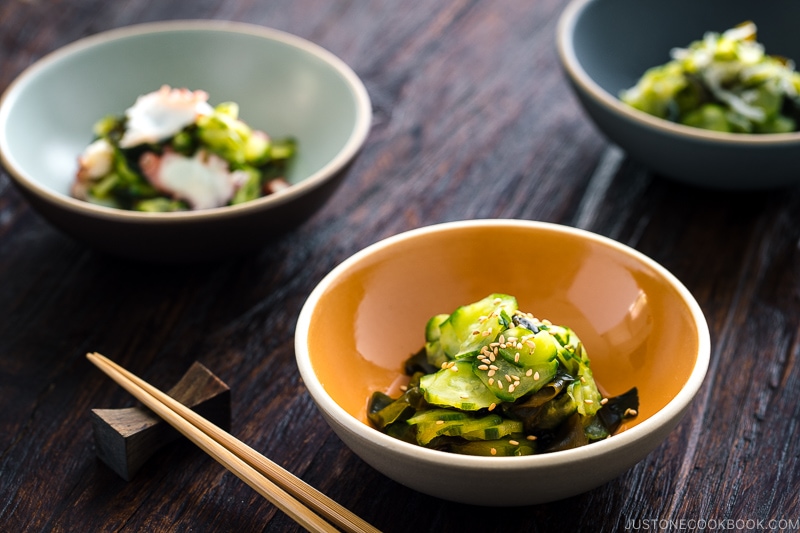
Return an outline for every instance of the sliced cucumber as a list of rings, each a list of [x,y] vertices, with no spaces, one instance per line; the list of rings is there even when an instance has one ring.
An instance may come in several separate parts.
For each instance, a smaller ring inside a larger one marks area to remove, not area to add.
[[[604,408],[582,343],[571,329],[535,319],[532,315],[517,312],[517,300],[513,297],[497,293],[457,309],[449,315],[434,315],[425,325],[425,347],[406,361],[405,372],[410,378],[407,392],[394,402],[384,394],[375,394],[369,406],[369,418],[374,426],[399,439],[433,449],[473,455],[498,456],[528,455],[583,445],[612,435],[623,418],[637,412],[638,400],[635,390],[617,405],[611,398]]]
[[[462,421],[470,418],[469,414],[467,413],[441,408],[436,408],[432,409],[427,409],[408,419],[407,422],[412,425],[426,424],[431,422],[436,423],[440,421]]]
[[[450,315],[444,314],[434,315],[427,323],[425,330],[425,336],[426,340],[425,347],[428,362],[435,367],[439,367],[448,360],[441,345],[440,338],[440,326],[444,321],[448,319]]]
[[[501,402],[484,383],[484,382],[473,373],[471,361],[455,361],[451,366],[442,369],[433,374],[424,375],[420,379],[420,388],[423,392],[425,400],[430,404],[438,406],[450,407],[467,411],[475,411]]]
[[[574,400],[579,413],[584,416],[594,416],[601,407],[602,396],[597,387],[590,368],[584,364],[580,364],[578,372],[578,380],[569,385],[567,390]]]
[[[523,424],[521,421],[506,419],[502,419],[500,423],[479,430],[466,432],[462,433],[461,437],[468,440],[496,440],[511,434],[523,432]]]
[[[536,450],[535,441],[526,440],[524,436],[513,435],[518,438],[511,438],[511,437],[493,440],[477,441],[469,441],[455,442],[450,445],[451,451],[462,454],[470,455],[489,456],[521,456],[534,454]]]
[[[514,327],[504,332],[500,338],[503,342],[498,345],[498,355],[517,366],[530,367],[548,363],[556,358],[558,351],[557,341],[546,331],[541,331],[535,334],[526,328]]]
[[[425,337],[428,342],[438,341],[440,337],[440,326],[444,321],[448,319],[450,315],[444,314],[439,314],[430,318],[426,324],[425,333]]]
[[[502,294],[492,294],[474,303],[457,308],[440,327],[440,340],[443,351],[450,359],[460,359],[476,355],[482,348],[494,342],[500,332],[506,329],[512,324],[511,317],[517,309],[517,302],[514,297]]]
[[[496,357],[493,362],[486,359],[477,359],[473,364],[473,372],[496,397],[506,402],[513,402],[525,395],[537,391],[547,384],[556,375],[558,368],[558,361],[553,361],[528,367],[517,366],[501,357]]]
[[[432,409],[409,419],[407,423],[417,427],[416,440],[421,445],[427,445],[435,438],[443,436],[459,436],[466,432],[476,432],[499,424],[503,421],[499,415],[489,415],[479,418],[474,418],[463,413],[456,412],[446,409]]]

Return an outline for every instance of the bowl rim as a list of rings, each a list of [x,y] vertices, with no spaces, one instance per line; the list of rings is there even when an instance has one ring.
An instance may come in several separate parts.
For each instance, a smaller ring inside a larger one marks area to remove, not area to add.
[[[359,152],[368,137],[372,120],[372,106],[370,97],[363,82],[347,63],[320,45],[288,32],[251,23],[208,19],[183,19],[133,24],[96,33],[76,40],[46,54],[24,69],[6,88],[0,96],[0,127],[4,126],[11,110],[26,87],[41,72],[63,59],[104,43],[132,37],[139,37],[157,33],[210,32],[245,34],[283,43],[315,56],[335,70],[342,78],[355,99],[356,109],[355,124],[346,142],[333,159],[313,174],[287,188],[264,197],[240,204],[201,210],[163,213],[139,212],[103,206],[76,199],[45,186],[16,165],[8,147],[5,135],[0,135],[0,162],[15,182],[34,195],[65,210],[101,219],[149,224],[184,224],[211,217],[218,218],[238,217],[287,203],[321,186],[345,168]]]
[[[573,43],[577,21],[583,14],[588,5],[599,0],[572,0],[565,8],[560,17],[557,25],[556,36],[557,51],[561,59],[561,63],[571,80],[581,91],[606,108],[628,120],[653,129],[661,133],[677,137],[683,137],[704,142],[736,145],[786,145],[800,142],[800,131],[785,133],[765,133],[761,134],[718,132],[684,125],[653,116],[625,104],[594,81],[584,69],[577,57]]]
[[[626,245],[607,237],[585,230],[555,223],[514,219],[472,219],[429,225],[403,232],[379,241],[357,252],[333,268],[310,293],[299,314],[295,335],[295,355],[299,371],[307,389],[319,408],[337,421],[351,433],[382,448],[428,464],[446,464],[455,468],[488,469],[510,472],[522,468],[550,467],[581,461],[593,460],[617,449],[625,449],[675,421],[687,408],[702,386],[709,366],[711,346],[707,321],[699,305],[689,290],[669,271],[654,260]],[[697,357],[689,377],[676,395],[666,405],[642,422],[610,438],[577,448],[537,455],[514,457],[485,457],[462,455],[424,448],[393,438],[362,422],[341,407],[331,398],[314,373],[308,352],[308,331],[315,306],[324,293],[338,282],[339,276],[367,258],[399,243],[435,233],[443,233],[476,227],[523,228],[549,231],[582,238],[632,257],[660,275],[676,290],[686,304],[697,327],[698,341]]]

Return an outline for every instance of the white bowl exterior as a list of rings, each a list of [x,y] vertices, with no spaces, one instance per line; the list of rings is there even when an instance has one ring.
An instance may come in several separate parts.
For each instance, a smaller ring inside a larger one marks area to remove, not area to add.
[[[357,253],[332,270],[310,294],[300,313],[296,329],[295,348],[298,367],[306,387],[327,422],[342,441],[366,462],[385,475],[408,487],[439,498],[470,504],[492,506],[522,506],[561,499],[590,490],[622,474],[658,446],[680,421],[703,382],[710,359],[710,337],[705,317],[695,299],[682,283],[659,264],[633,249],[607,238],[583,230],[542,222],[514,220],[474,220],[440,224],[409,231],[376,243]],[[338,405],[329,395],[315,375],[309,356],[308,335],[312,313],[321,296],[336,283],[338,276],[357,265],[364,258],[397,242],[428,233],[455,231],[472,225],[509,226],[547,229],[551,231],[577,234],[601,245],[621,250],[661,274],[681,295],[691,312],[698,329],[698,353],[692,373],[681,391],[663,408],[646,420],[612,438],[579,448],[546,454],[521,457],[479,457],[454,454],[419,447],[390,437],[361,422]]]

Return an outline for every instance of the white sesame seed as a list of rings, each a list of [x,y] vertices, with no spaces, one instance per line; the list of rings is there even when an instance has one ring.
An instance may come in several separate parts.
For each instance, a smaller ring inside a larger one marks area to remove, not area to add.
[[[505,373],[505,378],[510,384],[512,381],[512,379],[510,375],[506,374]]]
[[[445,423],[444,420],[437,420],[436,423],[438,425],[443,425]]]
[[[600,402],[601,404],[602,405],[606,405],[604,404],[608,403],[608,398],[602,398]]]
[[[484,371],[489,369],[489,367],[488,366],[484,364],[485,365],[479,365],[478,368],[480,370],[484,370]]]
[[[540,376],[538,372],[539,371],[535,372],[533,376],[534,380],[539,380],[540,378]]]
[[[526,439],[530,441],[534,441],[538,439],[537,438],[535,435],[530,435],[526,436]]]
[[[489,412],[490,411],[494,410],[496,407],[496,403],[492,402],[488,408]]]
[[[511,439],[510,441],[509,439],[509,444],[516,446],[519,445],[519,442],[515,440]]]
[[[490,378],[488,381],[489,386],[490,385],[493,385],[494,381],[495,381],[494,378]]]
[[[533,370],[532,369],[528,369],[526,372],[526,376],[530,377],[533,373]]]
[[[492,447],[490,451],[491,455],[496,455],[497,453],[497,452],[496,448]]]

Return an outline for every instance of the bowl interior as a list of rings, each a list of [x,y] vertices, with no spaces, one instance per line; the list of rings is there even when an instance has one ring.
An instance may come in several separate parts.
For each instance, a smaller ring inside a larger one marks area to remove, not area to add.
[[[780,55],[800,62],[800,41],[796,37],[796,21],[800,15],[800,3],[789,0],[778,0],[767,3],[758,3],[747,0],[676,0],[668,2],[633,0],[588,0],[576,18],[572,38],[576,58],[589,77],[615,98],[620,91],[632,86],[648,68],[665,63],[670,59],[670,50],[675,47],[686,47],[690,42],[701,39],[706,31],[721,32],[749,19],[757,25],[759,42],[764,43],[767,54]]]
[[[366,424],[366,402],[375,389],[397,395],[405,359],[423,346],[425,322],[434,314],[451,312],[459,305],[475,301],[495,291],[516,296],[521,309],[573,328],[585,344],[597,382],[607,394],[619,394],[634,386],[638,387],[641,405],[640,414],[628,427],[646,420],[675,397],[689,378],[697,358],[700,339],[696,318],[687,302],[685,289],[658,265],[627,248],[592,234],[549,224],[507,222],[440,227],[416,233],[413,238],[403,235],[372,247],[341,266],[337,275],[323,290],[309,320],[307,340],[311,366],[325,391],[348,413]]]
[[[337,59],[315,45],[290,35],[254,26],[196,21],[192,22],[145,25],[105,33],[75,43],[50,55],[19,78],[4,97],[0,129],[3,157],[22,177],[56,193],[67,195],[77,167],[77,157],[91,140],[93,123],[107,114],[121,115],[140,95],[157,89],[163,84],[207,91],[212,105],[227,101],[240,104],[240,117],[250,125],[276,137],[293,136],[299,140],[299,152],[288,177],[291,182],[298,182],[323,168],[343,149],[357,127],[359,103],[350,80]]]

